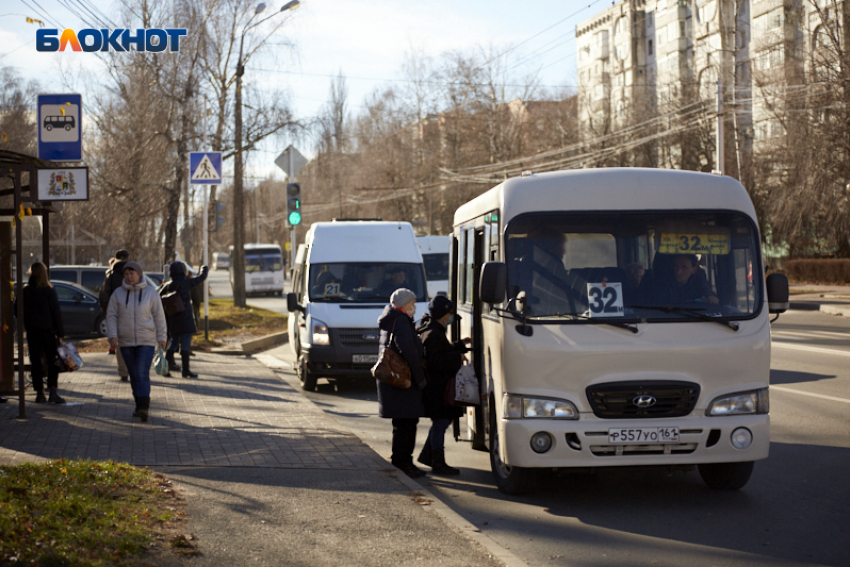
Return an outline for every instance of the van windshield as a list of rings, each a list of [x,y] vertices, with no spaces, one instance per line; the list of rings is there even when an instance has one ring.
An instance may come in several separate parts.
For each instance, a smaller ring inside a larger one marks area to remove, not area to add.
[[[308,284],[309,297],[313,301],[377,303],[388,303],[391,295],[396,289],[406,288],[415,293],[419,302],[428,301],[422,264],[403,263],[363,262],[361,263],[328,263],[311,265]]]
[[[422,253],[427,279],[430,281],[448,280],[449,266],[449,253]]]
[[[720,319],[751,317],[759,311],[762,301],[762,284],[755,227],[748,217],[735,212],[696,212],[665,211],[645,213],[622,213],[616,212],[527,214],[513,219],[506,230],[506,259],[508,267],[509,299],[525,291],[525,315],[536,318],[585,320],[589,318],[608,318],[667,321],[696,320],[705,315]]]

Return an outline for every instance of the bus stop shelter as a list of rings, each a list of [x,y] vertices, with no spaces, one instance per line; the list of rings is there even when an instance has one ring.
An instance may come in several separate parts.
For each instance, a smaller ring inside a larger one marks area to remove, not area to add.
[[[40,216],[42,220],[42,261],[46,266],[50,266],[50,214],[61,212],[61,203],[39,202],[35,186],[38,169],[60,169],[61,165],[32,156],[0,149],[0,396],[17,395],[19,403],[19,418],[26,418],[25,399],[25,373],[31,369],[24,359],[24,343],[23,308],[22,302],[17,302],[17,313],[12,313],[13,285],[22,290],[24,280],[22,220],[26,216]]]

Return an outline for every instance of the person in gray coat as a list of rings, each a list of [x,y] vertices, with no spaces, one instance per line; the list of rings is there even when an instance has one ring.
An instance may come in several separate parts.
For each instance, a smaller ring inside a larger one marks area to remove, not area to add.
[[[414,450],[418,418],[424,415],[422,392],[426,385],[426,378],[422,362],[424,354],[422,342],[415,329],[414,322],[416,295],[410,290],[401,287],[391,294],[390,305],[386,306],[378,320],[380,331],[380,349],[391,348],[402,356],[408,364],[411,370],[412,383],[410,388],[403,389],[381,382],[377,382],[379,413],[379,417],[392,419],[393,430],[391,463],[412,478],[422,477],[426,473],[414,465],[412,456]]]
[[[114,348],[120,348],[129,372],[131,386],[136,405],[136,410],[133,415],[140,417],[142,422],[147,422],[150,405],[150,370],[156,346],[164,349],[166,345],[167,330],[165,314],[159,294],[147,285],[142,277],[143,273],[140,264],[130,261],[124,265],[124,279],[121,288],[112,293],[107,310],[107,334],[110,346]]]

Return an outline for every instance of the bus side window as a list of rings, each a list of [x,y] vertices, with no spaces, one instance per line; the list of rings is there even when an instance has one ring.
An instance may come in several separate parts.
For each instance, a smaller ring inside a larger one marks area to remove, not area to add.
[[[475,237],[474,228],[470,228],[466,230],[465,243],[465,269],[466,267],[464,299],[466,303],[471,303],[473,299],[474,273],[473,274],[475,252],[474,245]]]
[[[465,278],[466,274],[465,265],[465,231],[461,229],[458,236],[458,252],[456,256],[457,284],[457,294],[456,296],[459,304],[465,303]]]

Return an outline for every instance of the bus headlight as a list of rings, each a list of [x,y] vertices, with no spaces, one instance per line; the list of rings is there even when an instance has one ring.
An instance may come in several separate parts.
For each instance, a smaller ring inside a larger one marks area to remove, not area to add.
[[[706,411],[706,416],[748,415],[746,414],[765,414],[769,413],[769,395],[767,387],[762,389],[722,396],[717,398],[711,402]]]
[[[545,398],[535,398],[509,394],[505,394],[503,400],[503,417],[507,419],[528,418],[569,419],[578,419],[578,412],[576,408],[571,402],[565,400]]]
[[[312,319],[312,344],[323,346],[330,345],[328,327],[322,322],[316,319]]]

